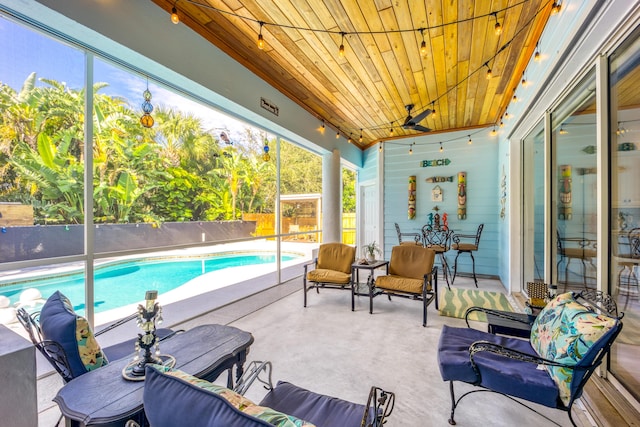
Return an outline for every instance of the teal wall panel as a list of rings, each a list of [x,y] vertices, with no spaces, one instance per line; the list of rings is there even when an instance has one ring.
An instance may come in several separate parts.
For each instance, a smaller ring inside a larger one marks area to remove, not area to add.
[[[500,204],[500,178],[497,137],[489,137],[489,129],[483,129],[472,134],[472,144],[468,144],[468,133],[456,133],[418,137],[413,140],[384,143],[384,209],[385,255],[388,259],[392,248],[398,241],[394,223],[398,223],[403,232],[419,232],[427,222],[429,213],[435,213],[434,207],[438,207],[440,216],[447,212],[449,228],[460,234],[475,234],[479,224],[485,224],[478,253],[474,254],[476,261],[477,274],[500,276],[499,250]],[[467,172],[467,217],[463,220],[457,218],[458,192],[457,172]],[[408,219],[408,180],[411,175],[416,175],[416,217],[412,220]],[[466,254],[459,257],[458,272],[471,272],[471,258]],[[423,167],[422,162],[426,160],[440,160],[447,159],[451,162],[445,166]],[[436,176],[453,177],[451,182],[428,183],[425,179]],[[443,196],[442,201],[432,201],[432,191],[437,184],[442,190]],[[455,252],[451,251],[446,254],[448,260],[453,263]],[[443,152],[439,152],[442,139]],[[414,154],[409,154],[410,147]]]

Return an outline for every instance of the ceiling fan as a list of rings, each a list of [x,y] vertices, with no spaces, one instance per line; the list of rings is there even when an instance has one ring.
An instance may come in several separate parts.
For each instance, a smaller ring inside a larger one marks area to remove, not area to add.
[[[409,129],[414,130],[421,132],[429,132],[432,130],[424,126],[417,124],[421,121],[433,111],[431,109],[427,109],[420,113],[414,117],[411,116],[411,111],[414,107],[414,104],[410,104],[405,106],[407,110],[408,115],[404,122],[405,123],[401,126],[405,129]]]

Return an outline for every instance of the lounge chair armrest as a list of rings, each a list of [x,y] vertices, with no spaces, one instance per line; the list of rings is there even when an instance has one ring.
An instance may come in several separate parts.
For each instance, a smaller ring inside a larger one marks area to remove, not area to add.
[[[467,327],[470,327],[469,322],[469,315],[474,312],[480,312],[486,314],[488,314],[508,320],[525,324],[529,324],[529,322],[519,317],[517,313],[513,313],[487,308],[476,306],[474,306],[467,309],[464,316]]]
[[[316,267],[317,267],[317,260],[318,262],[317,256],[315,259],[304,264],[303,263],[305,277],[307,272],[308,271],[308,267],[312,265]]]
[[[368,427],[378,427],[383,425],[391,414],[394,408],[395,402],[395,394],[372,385],[362,419],[361,426]],[[372,412],[378,415],[372,420],[369,419],[369,414]]]
[[[234,387],[234,391],[242,395],[244,395],[251,386],[256,380],[263,384],[266,390],[273,390],[272,377],[272,364],[268,361],[251,361],[243,374]],[[266,379],[260,375],[264,372]]]
[[[485,351],[512,359],[518,360],[523,362],[532,363],[539,365],[544,365],[560,367],[564,367],[570,369],[574,369],[574,366],[560,363],[551,360],[536,356],[516,350],[493,343],[486,341],[475,341],[469,348],[470,360],[475,371],[479,379],[480,375],[473,357],[478,353]]]

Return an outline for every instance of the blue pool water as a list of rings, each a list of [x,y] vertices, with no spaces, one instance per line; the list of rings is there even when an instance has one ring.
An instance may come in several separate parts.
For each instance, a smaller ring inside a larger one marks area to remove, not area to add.
[[[139,302],[144,299],[146,290],[156,290],[160,294],[176,288],[202,274],[231,267],[246,266],[276,262],[276,254],[233,254],[209,256],[200,258],[179,258],[143,259],[96,267],[95,271],[94,288],[95,312],[100,312]],[[0,294],[8,297],[13,305],[18,302],[21,292],[29,288],[37,288],[45,299],[59,289],[74,305],[74,309],[82,314],[84,310],[84,271],[79,273],[26,281],[21,283],[0,287]],[[282,262],[298,258],[291,255],[281,255]]]

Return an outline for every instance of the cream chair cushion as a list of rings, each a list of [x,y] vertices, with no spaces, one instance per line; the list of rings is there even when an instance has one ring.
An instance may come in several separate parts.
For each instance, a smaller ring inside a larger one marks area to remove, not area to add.
[[[431,249],[413,245],[403,245],[393,247],[389,268],[389,275],[377,277],[375,284],[376,287],[388,290],[394,290],[411,293],[421,294],[425,275],[432,271],[435,257],[435,252]],[[429,282],[426,286],[430,286]]]
[[[351,266],[355,261],[355,247],[340,243],[326,243],[319,247],[316,269],[309,271],[307,275],[307,280],[312,282],[325,283],[348,284],[351,279]]]

